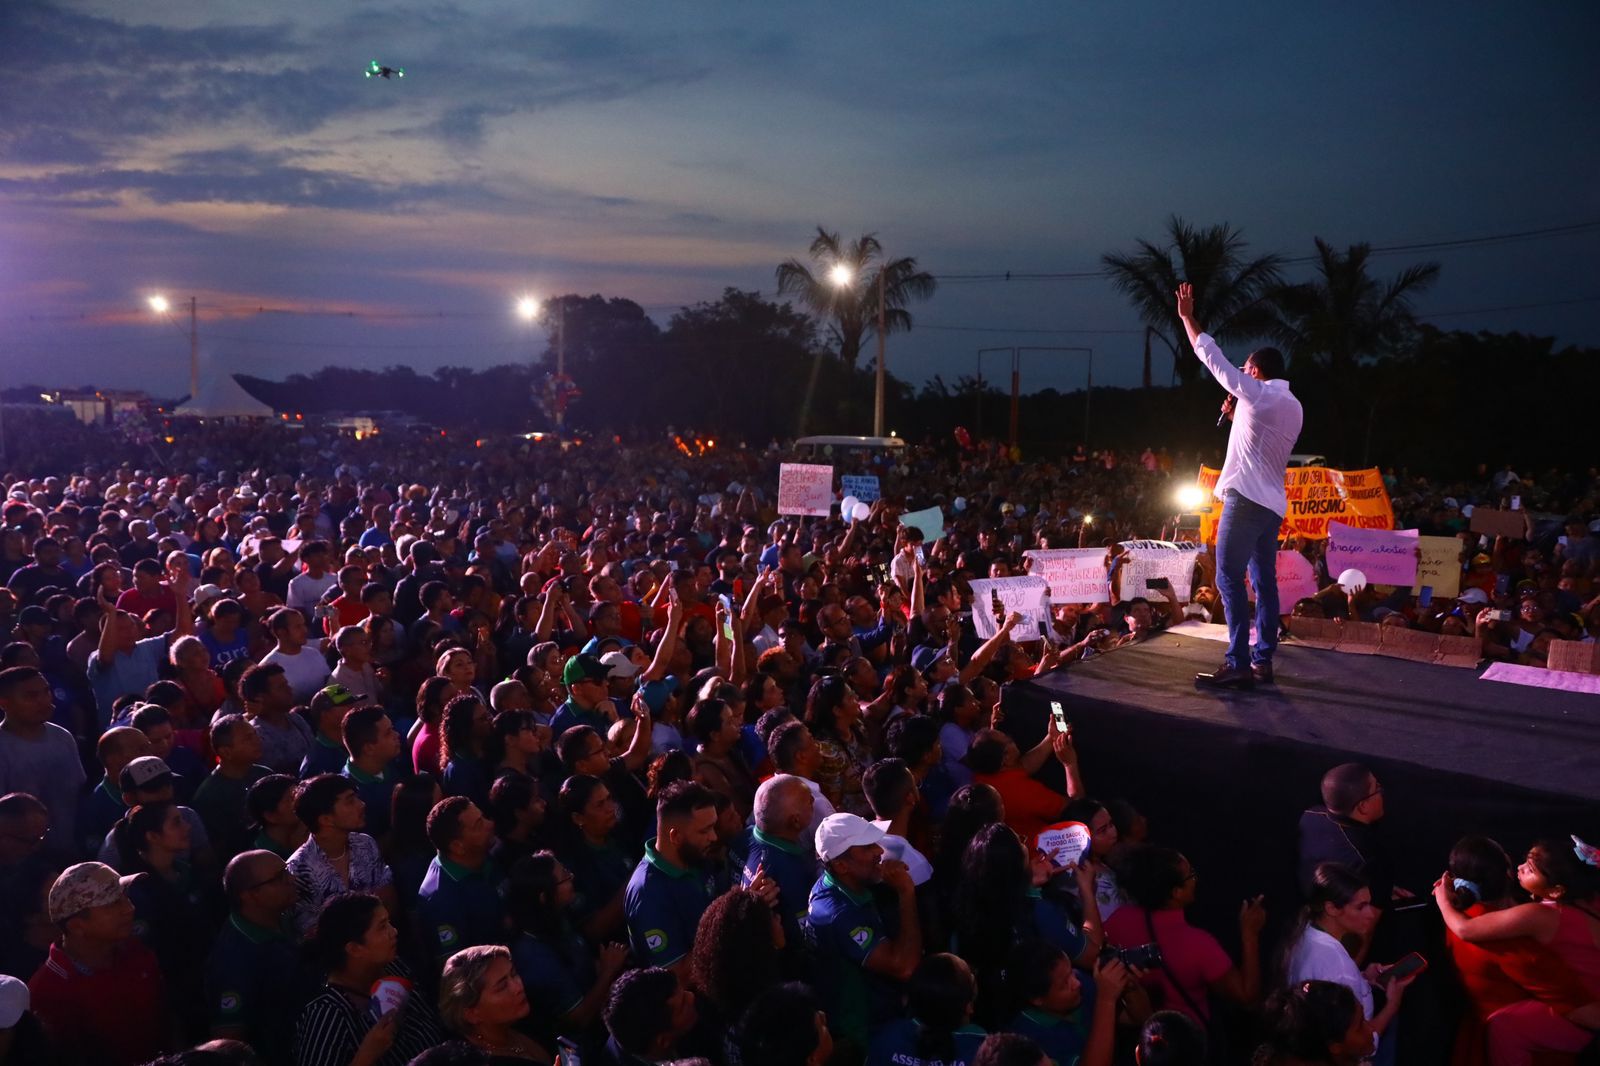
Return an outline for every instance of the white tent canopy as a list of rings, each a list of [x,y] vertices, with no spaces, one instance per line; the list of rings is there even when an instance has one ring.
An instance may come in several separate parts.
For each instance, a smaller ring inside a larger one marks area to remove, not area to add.
[[[216,418],[273,418],[275,413],[271,407],[253,397],[240,385],[232,374],[221,373],[213,375],[202,383],[198,395],[191,397],[175,408],[174,414],[183,417]]]

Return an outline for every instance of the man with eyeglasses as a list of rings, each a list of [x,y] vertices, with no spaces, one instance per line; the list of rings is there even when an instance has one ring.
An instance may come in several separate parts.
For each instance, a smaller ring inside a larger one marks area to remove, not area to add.
[[[1309,890],[1316,867],[1322,862],[1337,862],[1349,867],[1368,881],[1374,901],[1382,906],[1392,899],[1406,898],[1412,894],[1394,885],[1392,868],[1376,825],[1385,815],[1384,790],[1368,766],[1351,762],[1334,767],[1325,774],[1321,783],[1322,805],[1305,810],[1299,824],[1299,883],[1303,893]]]
[[[206,965],[204,984],[211,1037],[218,1039],[236,1039],[248,1043],[265,1062],[287,1061],[292,1048],[293,1021],[300,999],[297,993],[297,950],[289,935],[287,917],[297,901],[297,887],[283,860],[268,850],[253,850],[240,853],[227,866],[222,883],[230,903],[230,915],[216,939]]]

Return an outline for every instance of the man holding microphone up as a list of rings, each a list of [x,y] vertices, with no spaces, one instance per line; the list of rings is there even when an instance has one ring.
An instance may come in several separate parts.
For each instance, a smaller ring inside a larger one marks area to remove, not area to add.
[[[1230,395],[1223,409],[1233,417],[1225,461],[1213,493],[1224,502],[1216,546],[1218,582],[1230,638],[1222,669],[1196,675],[1196,683],[1205,687],[1251,689],[1256,682],[1272,683],[1272,661],[1280,625],[1276,570],[1277,536],[1287,508],[1284,478],[1288,459],[1302,427],[1302,405],[1289,389],[1282,352],[1269,346],[1251,353],[1241,370],[1233,367],[1212,338],[1195,323],[1193,286],[1183,282],[1176,291],[1177,309],[1195,354]],[[1250,621],[1245,580],[1247,571],[1255,589],[1257,644],[1250,648]]]

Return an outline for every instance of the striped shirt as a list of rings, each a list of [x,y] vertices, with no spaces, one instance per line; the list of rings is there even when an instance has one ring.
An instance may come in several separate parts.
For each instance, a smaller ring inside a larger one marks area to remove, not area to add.
[[[294,1060],[295,1066],[348,1066],[374,1023],[369,1007],[370,999],[325,982],[302,1010],[296,1026]],[[378,1061],[378,1066],[401,1066],[445,1039],[428,996],[414,992],[403,1006],[394,1041],[390,1048]],[[385,969],[384,976],[397,976],[410,980],[412,975],[398,960]]]

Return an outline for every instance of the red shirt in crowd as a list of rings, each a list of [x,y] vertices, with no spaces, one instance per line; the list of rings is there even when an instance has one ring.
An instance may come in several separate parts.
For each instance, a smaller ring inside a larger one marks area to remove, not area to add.
[[[160,1055],[166,1048],[170,1029],[163,978],[156,956],[135,937],[120,944],[110,969],[88,971],[72,959],[58,943],[50,946],[48,959],[30,979],[31,1009],[57,1047],[67,1059],[111,1066],[136,1066]]]
[[[973,782],[990,786],[998,792],[1004,802],[1005,822],[1030,848],[1038,832],[1060,820],[1067,798],[1033,778],[1020,768],[1003,769],[995,774],[975,774]]]

